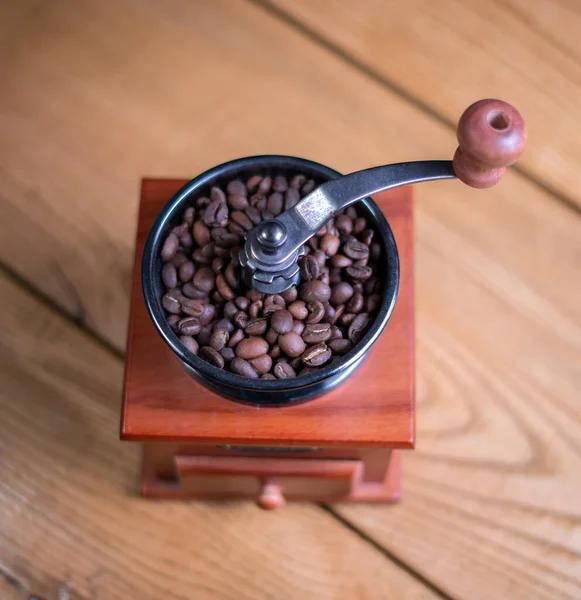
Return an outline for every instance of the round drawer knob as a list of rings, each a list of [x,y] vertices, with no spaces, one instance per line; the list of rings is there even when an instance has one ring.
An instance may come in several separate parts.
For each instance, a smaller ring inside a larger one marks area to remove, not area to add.
[[[279,487],[276,483],[268,482],[263,485],[257,501],[259,507],[265,510],[272,510],[283,507],[286,503]]]

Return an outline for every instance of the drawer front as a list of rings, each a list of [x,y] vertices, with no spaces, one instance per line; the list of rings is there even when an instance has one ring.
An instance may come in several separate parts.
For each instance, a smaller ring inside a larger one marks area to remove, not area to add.
[[[221,497],[249,497],[258,498],[266,484],[275,485],[285,498],[333,497],[350,494],[354,481],[360,473],[362,466],[359,460],[308,459],[236,457],[188,456],[175,456],[175,462],[181,489],[188,494]]]

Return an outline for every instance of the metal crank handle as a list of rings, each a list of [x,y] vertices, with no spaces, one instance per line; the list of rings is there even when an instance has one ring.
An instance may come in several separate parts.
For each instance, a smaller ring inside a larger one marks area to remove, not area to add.
[[[470,106],[460,118],[457,133],[459,145],[452,161],[419,161],[380,166],[352,173],[321,185],[294,206],[274,219],[263,222],[248,233],[240,257],[247,283],[265,293],[278,293],[298,282],[298,261],[303,246],[329,219],[354,202],[388,189],[416,183],[456,177],[471,187],[486,188],[498,182],[507,167],[515,162],[522,152],[526,139],[526,131],[523,119],[511,105],[497,100],[482,100]]]

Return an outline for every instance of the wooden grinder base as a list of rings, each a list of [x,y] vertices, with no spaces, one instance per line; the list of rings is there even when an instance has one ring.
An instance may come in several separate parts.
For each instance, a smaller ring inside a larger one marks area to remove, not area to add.
[[[171,196],[184,184],[185,180],[148,179],[143,181],[134,265],[121,424],[121,439],[144,443],[140,493],[152,497],[213,499],[254,499],[264,508],[280,507],[285,500],[386,502],[398,500],[400,495],[400,448],[414,448],[413,237],[411,188],[403,188],[380,194],[374,198],[387,218],[397,241],[401,264],[400,290],[392,318],[364,362],[348,381],[323,396],[298,406],[275,408],[260,408],[239,404],[211,392],[189,376],[155,329],[147,313],[141,290],[140,269],[143,247],[154,218]]]

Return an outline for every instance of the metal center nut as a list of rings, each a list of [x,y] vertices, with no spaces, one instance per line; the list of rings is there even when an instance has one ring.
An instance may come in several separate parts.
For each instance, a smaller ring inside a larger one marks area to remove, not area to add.
[[[280,223],[274,220],[266,221],[261,224],[257,233],[258,242],[267,249],[274,249],[283,244],[287,237],[286,228]]]

